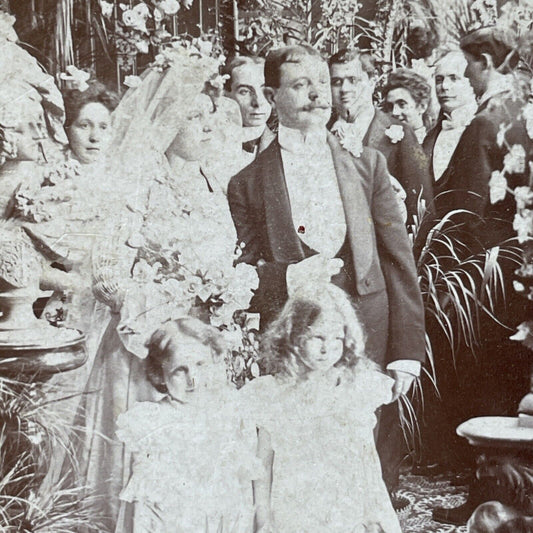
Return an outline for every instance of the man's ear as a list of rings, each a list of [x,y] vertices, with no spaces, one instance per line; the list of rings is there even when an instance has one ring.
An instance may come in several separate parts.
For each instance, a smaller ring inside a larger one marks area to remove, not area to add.
[[[271,87],[264,87],[263,92],[265,97],[273,109],[275,109],[275,99],[276,89],[275,89]]]
[[[493,59],[491,55],[487,53],[482,53],[480,58],[484,70],[491,70],[494,68],[494,64]]]

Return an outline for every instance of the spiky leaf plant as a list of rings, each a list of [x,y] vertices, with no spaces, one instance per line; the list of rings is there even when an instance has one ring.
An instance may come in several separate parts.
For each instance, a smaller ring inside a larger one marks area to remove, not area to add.
[[[75,462],[67,437],[69,430],[65,425],[65,420],[71,419],[55,406],[62,404],[58,392],[45,389],[41,383],[29,376],[10,377],[0,377],[0,532],[61,533],[88,531],[102,531],[96,517],[90,515],[90,498],[85,498],[83,489],[68,486],[69,481],[64,479],[51,483],[44,491],[41,485],[51,465],[56,450],[63,449],[67,458]]]

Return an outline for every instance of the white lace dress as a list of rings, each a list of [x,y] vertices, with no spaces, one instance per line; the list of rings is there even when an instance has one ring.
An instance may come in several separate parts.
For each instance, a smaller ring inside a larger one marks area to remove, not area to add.
[[[392,379],[376,371],[363,370],[348,379],[342,374],[340,383],[336,385],[339,371],[334,369],[328,373],[303,382],[281,382],[270,376],[260,378],[245,386],[248,404],[255,415],[257,425],[265,429],[271,436],[274,454],[272,494],[272,507],[277,533],[327,532],[334,533],[363,533],[379,525],[385,533],[402,533],[383,480],[373,434],[376,418],[374,412],[381,405],[390,401],[392,396]]]
[[[157,402],[141,402],[119,417],[117,434],[134,458],[131,478],[121,495],[123,501],[116,532],[141,533],[251,533],[253,526],[252,480],[262,475],[262,467],[255,455],[255,433],[252,426],[244,422],[237,404],[238,391],[229,389],[226,393],[221,391],[202,399],[195,404],[183,404],[167,399]],[[128,523],[127,501],[134,506],[133,523]]]

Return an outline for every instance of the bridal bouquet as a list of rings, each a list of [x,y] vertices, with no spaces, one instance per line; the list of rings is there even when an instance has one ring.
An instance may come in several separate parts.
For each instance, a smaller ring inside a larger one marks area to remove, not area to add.
[[[152,200],[154,208],[148,211],[141,229],[129,238],[128,245],[137,252],[128,289],[129,300],[137,302],[137,306],[129,304],[130,310],[123,313],[124,324],[133,330],[151,329],[166,321],[187,314],[197,316],[226,332],[235,349],[239,350],[243,336],[233,334],[241,332],[235,321],[236,312],[248,308],[253,292],[258,286],[258,278],[254,267],[245,264],[233,265],[239,251],[235,251],[236,236],[224,195],[200,191],[194,192],[195,187],[188,188],[182,181],[179,192],[176,187],[162,187]],[[139,321],[144,321],[148,324],[143,328]]]

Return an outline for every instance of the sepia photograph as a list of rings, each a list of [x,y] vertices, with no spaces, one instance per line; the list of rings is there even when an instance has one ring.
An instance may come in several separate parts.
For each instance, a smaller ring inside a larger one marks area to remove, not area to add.
[[[533,0],[0,0],[0,533],[533,533]]]

